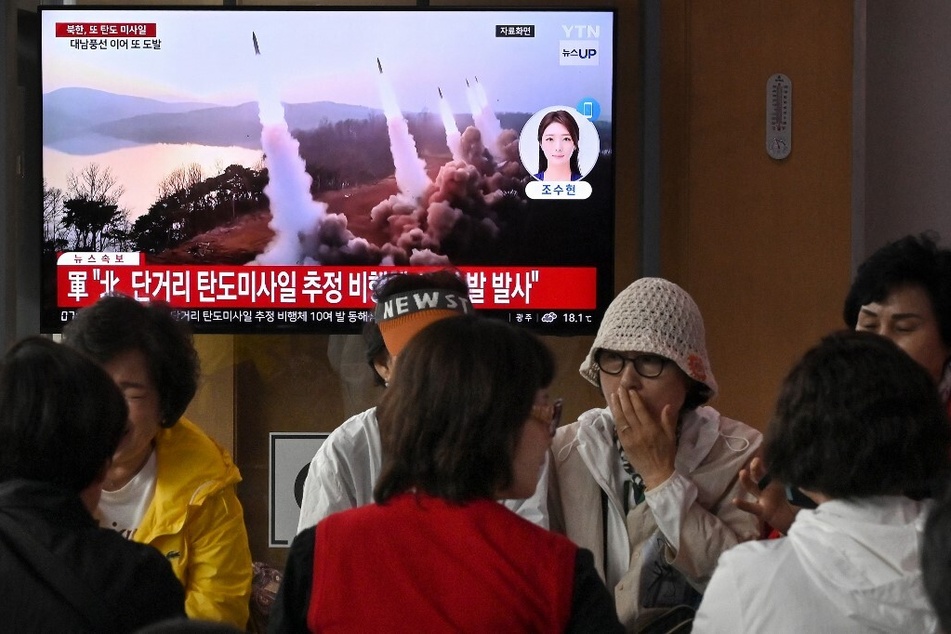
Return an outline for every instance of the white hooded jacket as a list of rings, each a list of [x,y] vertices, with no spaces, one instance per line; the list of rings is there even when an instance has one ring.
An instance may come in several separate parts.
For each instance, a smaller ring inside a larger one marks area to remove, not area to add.
[[[761,445],[761,433],[742,423],[723,416],[712,407],[704,406],[684,414],[673,476],[645,493],[646,502],[627,510],[622,498],[624,474],[611,431],[614,425],[609,409],[588,410],[576,422],[559,429],[552,446],[554,470],[550,478],[549,505],[552,529],[563,533],[594,554],[596,568],[615,595],[619,618],[628,629],[634,628],[641,609],[641,571],[648,554],[645,548],[659,532],[663,537],[666,560],[683,573],[690,584],[702,592],[722,552],[741,541],[758,537],[758,519],[734,506],[731,499],[744,495],[737,476]],[[602,509],[602,494],[608,503]]]
[[[694,624],[693,632],[770,633],[829,632],[936,632],[937,620],[923,589],[920,565],[920,543],[929,504],[897,496],[868,498],[852,501],[834,500],[823,503],[816,510],[799,512],[787,538],[742,544],[724,554],[709,585]]]

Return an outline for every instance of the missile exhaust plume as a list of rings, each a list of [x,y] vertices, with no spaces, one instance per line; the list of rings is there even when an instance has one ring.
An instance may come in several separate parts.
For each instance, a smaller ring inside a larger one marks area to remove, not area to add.
[[[422,199],[432,183],[425,171],[425,163],[419,156],[415,140],[409,131],[407,122],[399,107],[393,90],[386,76],[381,72],[378,76],[384,113],[386,119],[392,157],[394,162],[396,182],[401,192],[417,200]],[[382,68],[378,59],[378,69]]]
[[[489,104],[484,88],[479,80],[477,76],[474,77],[475,83],[475,88],[476,94],[479,100],[480,105],[483,109],[488,108]]]
[[[504,151],[499,140],[502,133],[501,123],[490,107],[484,88],[476,76],[474,85],[467,80],[467,95],[474,122],[476,127],[482,135],[482,139],[486,149],[497,161],[503,160]]]
[[[284,109],[277,92],[271,84],[270,76],[265,67],[265,57],[261,55],[256,35],[253,31],[252,37],[255,48],[257,62],[259,119],[262,127],[261,141],[270,180],[264,190],[270,202],[271,219],[269,226],[276,235],[255,261],[260,264],[298,264],[304,259],[302,236],[316,231],[326,214],[326,205],[313,200],[310,194],[312,179],[305,169],[305,165],[299,154],[299,142],[290,134],[284,115]]]
[[[381,59],[377,59],[377,76],[395,171],[396,189],[369,210],[369,221],[376,233],[372,239],[355,236],[348,227],[348,217],[366,219],[367,209],[348,193],[336,198],[347,213],[330,213],[326,203],[314,201],[311,192],[312,180],[301,157],[299,142],[290,134],[278,92],[274,88],[255,32],[251,33],[256,55],[252,67],[258,74],[258,100],[262,142],[269,179],[265,192],[270,202],[270,224],[275,236],[254,264],[364,264],[450,266],[457,259],[481,259],[493,249],[499,237],[517,225],[524,202],[516,192],[527,176],[518,159],[518,132],[509,129],[492,136],[491,121],[495,120],[478,79],[466,81],[468,98],[475,123],[460,133],[448,95],[437,85],[440,114],[453,160],[445,163],[431,181],[396,98],[390,79],[383,71]]]
[[[447,146],[449,147],[454,161],[465,160],[461,150],[461,135],[452,112],[451,107],[447,100],[444,96],[441,88],[437,88],[440,97],[439,104],[440,115],[445,129]]]

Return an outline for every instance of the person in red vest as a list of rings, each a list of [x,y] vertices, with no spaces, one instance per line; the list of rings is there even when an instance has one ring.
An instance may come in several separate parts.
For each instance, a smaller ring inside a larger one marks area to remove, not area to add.
[[[547,388],[555,375],[552,353],[531,333],[497,320],[467,315],[441,319],[420,330],[399,354],[399,367],[377,409],[384,452],[383,469],[374,491],[375,503],[330,515],[297,535],[290,549],[283,582],[270,615],[270,632],[520,632],[623,631],[615,616],[614,602],[595,570],[591,553],[515,514],[496,501],[533,495],[560,417],[561,402],[550,399]]]

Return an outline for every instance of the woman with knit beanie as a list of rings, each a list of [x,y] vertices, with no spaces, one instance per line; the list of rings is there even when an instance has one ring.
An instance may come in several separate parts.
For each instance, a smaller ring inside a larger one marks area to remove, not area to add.
[[[551,526],[594,553],[596,567],[615,596],[619,619],[630,630],[638,630],[673,606],[697,607],[721,553],[735,544],[758,536],[758,519],[736,507],[731,500],[744,495],[736,473],[749,462],[761,444],[761,433],[704,405],[718,391],[706,350],[703,320],[695,302],[680,286],[660,278],[641,278],[619,294],[608,308],[589,354],[579,369],[582,377],[601,389],[607,406],[585,412],[577,421],[559,429],[552,446],[553,459],[549,498]]]

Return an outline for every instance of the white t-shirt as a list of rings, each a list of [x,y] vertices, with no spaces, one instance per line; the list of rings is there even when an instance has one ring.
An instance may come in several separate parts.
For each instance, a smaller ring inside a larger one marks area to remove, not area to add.
[[[115,491],[103,491],[95,516],[101,527],[115,530],[128,539],[132,539],[141,522],[154,495],[156,479],[156,454],[153,450],[143,468],[123,487]]]

